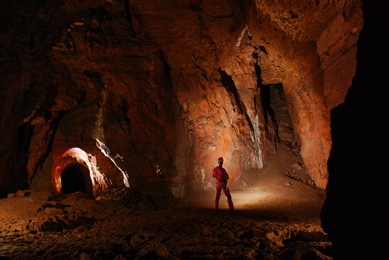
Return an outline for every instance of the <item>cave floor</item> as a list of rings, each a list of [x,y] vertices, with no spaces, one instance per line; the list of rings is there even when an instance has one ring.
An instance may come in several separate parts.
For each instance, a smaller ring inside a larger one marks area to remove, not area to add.
[[[0,199],[0,259],[233,259],[331,259],[331,245],[326,234],[321,230],[319,214],[325,199],[325,192],[312,186],[309,180],[296,165],[298,160],[292,151],[283,145],[266,167],[257,173],[248,174],[230,188],[236,211],[230,212],[224,199],[220,199],[220,211],[214,212],[214,192],[198,192],[189,200],[179,200],[160,203],[132,194],[127,202],[136,201],[136,207],[131,206],[123,199],[115,202],[89,198],[80,193],[66,195],[53,199],[48,199],[38,191],[32,191],[28,196]]]

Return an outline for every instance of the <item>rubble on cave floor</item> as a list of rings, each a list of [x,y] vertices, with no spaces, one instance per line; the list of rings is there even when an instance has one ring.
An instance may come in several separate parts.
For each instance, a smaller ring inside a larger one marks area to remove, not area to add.
[[[322,231],[315,212],[301,210],[301,216],[292,211],[303,209],[304,201],[290,208],[283,205],[291,202],[278,199],[264,203],[265,197],[248,206],[242,203],[256,191],[246,191],[240,195],[237,190],[233,195],[237,205],[234,213],[221,209],[217,214],[212,207],[213,194],[199,194],[199,200],[195,201],[176,200],[168,207],[159,207],[154,200],[135,191],[125,190],[116,190],[104,197],[93,199],[78,193],[49,198],[45,200],[31,192],[26,196],[0,199],[0,259],[186,259],[218,259],[222,258],[249,259],[292,259],[296,257],[308,259],[331,259],[331,245],[326,234]],[[296,188],[297,184],[291,187],[282,187],[290,195],[294,192],[307,192]],[[265,194],[265,189],[258,189]]]

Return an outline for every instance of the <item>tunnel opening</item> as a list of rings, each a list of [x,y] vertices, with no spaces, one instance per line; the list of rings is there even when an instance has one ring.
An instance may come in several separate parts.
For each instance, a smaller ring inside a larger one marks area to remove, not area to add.
[[[93,191],[92,184],[90,177],[89,170],[85,167],[80,164],[69,164],[64,170],[61,175],[62,191],[63,194],[69,194],[78,192],[82,192],[87,193],[93,195]]]
[[[300,148],[300,145],[295,134],[291,118],[289,112],[287,98],[285,94],[284,89],[282,84],[272,84],[270,85],[265,85],[261,86],[262,99],[262,103],[264,107],[264,111],[265,121],[267,131],[268,139],[274,144],[278,147],[281,142],[287,144],[290,148],[299,152]]]

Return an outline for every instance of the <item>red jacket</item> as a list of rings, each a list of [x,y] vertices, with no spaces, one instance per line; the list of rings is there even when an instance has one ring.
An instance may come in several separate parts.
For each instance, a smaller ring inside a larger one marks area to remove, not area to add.
[[[227,183],[229,176],[225,169],[221,166],[218,166],[213,169],[213,178],[217,178],[215,179],[219,182],[223,182]]]

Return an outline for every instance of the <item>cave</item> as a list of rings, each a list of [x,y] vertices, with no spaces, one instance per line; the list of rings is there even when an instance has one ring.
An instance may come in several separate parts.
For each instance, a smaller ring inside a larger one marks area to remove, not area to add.
[[[388,43],[388,2],[361,0],[339,1],[267,1],[255,0],[203,1],[152,1],[86,0],[42,1],[2,0],[0,4],[0,142],[0,223],[0,259],[11,259],[225,259],[389,259],[389,196],[385,181],[386,113],[384,89],[388,67],[385,63]],[[218,214],[213,207],[215,183],[211,173],[219,157],[223,157],[236,212],[230,213],[221,200]],[[91,195],[85,199],[80,193]]]
[[[84,192],[93,195],[92,183],[90,179],[90,175],[89,170],[85,167],[79,164],[69,164],[63,171],[61,175],[62,193],[66,194],[78,192]]]

